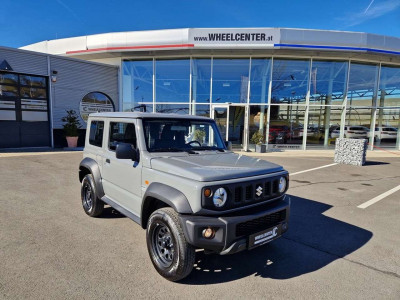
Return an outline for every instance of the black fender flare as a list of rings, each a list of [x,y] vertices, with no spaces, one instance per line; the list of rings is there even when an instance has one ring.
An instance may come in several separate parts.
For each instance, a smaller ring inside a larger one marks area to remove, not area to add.
[[[81,175],[85,173],[85,169],[89,170],[93,177],[95,182],[96,192],[98,197],[101,198],[105,195],[102,184],[101,180],[101,176],[100,169],[98,164],[94,159],[86,157],[81,162],[79,168],[79,178],[81,182],[84,176]]]
[[[173,208],[177,213],[186,214],[193,214],[191,207],[188,200],[184,194],[175,188],[158,182],[155,182],[150,184],[145,193],[143,199],[141,213],[142,227],[147,225],[142,223],[147,221],[146,215],[147,211],[150,206],[153,199],[156,199],[165,203],[169,206]]]

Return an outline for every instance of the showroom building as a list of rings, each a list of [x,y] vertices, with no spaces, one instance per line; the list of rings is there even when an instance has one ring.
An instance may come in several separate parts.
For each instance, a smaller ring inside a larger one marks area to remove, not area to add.
[[[0,47],[0,149],[7,148],[36,147],[66,147],[66,141],[62,130],[63,126],[62,117],[66,115],[66,110],[73,110],[77,113],[82,129],[80,133],[79,145],[83,145],[84,141],[83,137],[86,125],[85,120],[91,111],[112,111],[119,105],[118,86],[118,67],[76,59],[11,48]]]
[[[201,28],[108,33],[40,42],[21,48],[38,52],[119,66],[119,93],[118,110],[129,111],[139,106],[146,106],[148,112],[156,112],[190,114],[208,116],[216,120],[225,139],[231,141],[238,149],[253,150],[255,141],[253,133],[260,132],[263,136],[263,142],[270,148],[312,149],[333,147],[337,136],[369,138],[370,147],[400,148],[400,38],[365,33],[332,31],[276,28]]]

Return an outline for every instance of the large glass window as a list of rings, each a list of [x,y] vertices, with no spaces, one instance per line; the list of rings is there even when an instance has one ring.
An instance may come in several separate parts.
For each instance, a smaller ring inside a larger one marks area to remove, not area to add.
[[[187,103],[183,103],[181,104],[156,104],[156,112],[159,113],[168,113],[185,114],[189,114],[189,104]]]
[[[155,60],[156,76],[156,102],[189,102],[190,74],[190,62],[189,58],[184,60]]]
[[[270,73],[271,65],[271,59],[251,59],[250,86],[250,103],[268,103],[268,95],[269,91],[268,91],[270,79],[271,71]]]
[[[381,147],[395,147],[399,150],[400,142],[400,108],[391,108],[386,109],[380,108],[377,113],[375,131],[374,133],[375,145]]]
[[[400,67],[381,66],[381,70],[380,83],[379,90],[378,101],[377,105],[381,107],[400,106]]]
[[[250,109],[249,114],[249,143],[254,150],[255,142],[252,138],[253,136],[256,132],[260,132],[263,134],[264,138],[264,144],[266,141],[266,123],[268,110],[267,106],[263,105],[252,105],[248,108]],[[273,142],[273,139],[269,138],[268,142]]]
[[[310,106],[308,118],[307,137],[307,146],[320,146],[330,147],[334,148],[336,138],[338,138],[340,134],[340,128],[341,116],[342,108],[333,106]]]
[[[302,144],[303,135],[304,129],[305,106],[301,105],[281,105],[279,106],[271,106],[270,109],[271,110],[270,115],[269,138],[270,143],[275,144]]]
[[[305,104],[308,87],[309,70],[310,60],[296,60],[274,59],[273,64],[272,86],[271,99],[271,103],[300,104]]]
[[[340,105],[343,101],[347,83],[346,81],[349,62],[327,61],[323,61],[313,60],[311,73],[310,94],[310,104],[328,105],[335,104]]]
[[[213,104],[230,102],[231,103],[247,103],[249,78],[249,59],[213,59],[213,67],[212,100]]]
[[[131,111],[135,107],[143,103],[153,103],[153,60],[140,60],[138,61],[123,61],[123,111]]]
[[[210,101],[211,74],[211,59],[203,59],[192,59],[192,101],[198,103],[209,103]]]
[[[366,64],[355,63],[351,63],[350,70],[350,75],[348,87],[348,94],[347,98],[348,102],[348,106],[373,106],[373,99],[375,92],[378,74],[378,65]]]

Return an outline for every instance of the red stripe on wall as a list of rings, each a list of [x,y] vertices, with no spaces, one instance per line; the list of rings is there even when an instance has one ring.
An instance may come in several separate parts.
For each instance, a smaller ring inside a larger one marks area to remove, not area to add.
[[[171,48],[192,47],[194,47],[194,44],[174,44],[172,45],[155,45],[139,46],[119,47],[113,47],[99,48],[82,50],[68,51],[65,53],[68,54],[84,53],[91,52],[105,51],[120,50],[125,50],[146,49],[154,49]]]

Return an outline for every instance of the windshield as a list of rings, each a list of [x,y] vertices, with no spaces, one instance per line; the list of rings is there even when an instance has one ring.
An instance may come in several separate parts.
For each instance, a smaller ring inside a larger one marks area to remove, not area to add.
[[[214,122],[185,119],[143,119],[144,134],[148,152],[172,152],[185,151],[191,153],[198,150],[217,150],[222,151],[226,149],[224,144]]]

